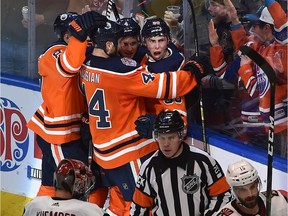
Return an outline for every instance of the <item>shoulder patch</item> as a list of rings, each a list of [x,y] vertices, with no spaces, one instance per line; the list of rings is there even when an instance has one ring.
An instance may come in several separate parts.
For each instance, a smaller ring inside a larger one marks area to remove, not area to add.
[[[137,62],[135,60],[124,57],[125,58],[121,58],[121,62],[125,65],[127,66],[131,66],[136,67],[137,66]]]
[[[154,74],[148,73],[141,73],[142,77],[143,83],[147,85],[148,83],[153,81],[155,78],[153,75]]]

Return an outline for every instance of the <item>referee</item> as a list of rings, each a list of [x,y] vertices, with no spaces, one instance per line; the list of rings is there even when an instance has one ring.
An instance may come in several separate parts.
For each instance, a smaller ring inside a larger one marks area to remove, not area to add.
[[[215,213],[232,198],[228,183],[220,166],[217,161],[204,152],[183,142],[183,138],[184,123],[180,115],[177,111],[162,111],[157,117],[154,124],[154,136],[159,146],[159,150],[152,156],[141,166],[130,212],[130,215],[138,215],[136,216],[148,215],[151,210],[153,215],[162,216],[193,216],[212,215]]]

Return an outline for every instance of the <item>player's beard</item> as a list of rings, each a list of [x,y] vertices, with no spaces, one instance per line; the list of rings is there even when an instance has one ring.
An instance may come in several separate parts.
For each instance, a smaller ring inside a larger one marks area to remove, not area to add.
[[[258,197],[260,196],[256,195],[258,196],[251,196],[244,199],[238,198],[242,206],[247,207],[245,208],[251,209],[255,207],[258,203]]]

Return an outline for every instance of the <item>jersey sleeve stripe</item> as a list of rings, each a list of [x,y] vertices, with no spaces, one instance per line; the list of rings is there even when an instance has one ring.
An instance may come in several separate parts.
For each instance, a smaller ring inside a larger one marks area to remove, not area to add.
[[[211,196],[216,196],[220,194],[229,190],[230,188],[227,182],[225,177],[224,176],[208,188],[209,194]]]
[[[172,98],[176,98],[177,94],[177,76],[175,72],[173,72],[172,75]]]
[[[159,84],[157,93],[156,98],[161,98],[162,93],[163,89],[164,75],[164,73],[161,73],[160,76],[159,80]]]
[[[149,139],[142,142],[140,143],[135,146],[132,146],[128,148],[122,150],[118,152],[116,152],[109,156],[99,154],[97,151],[100,151],[95,149],[97,148],[94,148],[94,155],[100,159],[100,160],[105,161],[111,161],[122,156],[125,156],[125,154],[129,154],[131,152],[136,151],[148,145],[149,145],[155,141],[153,139]]]
[[[60,59],[61,58],[58,58],[56,64],[57,71],[64,77],[69,77],[67,78],[72,77],[75,75],[74,73],[72,74],[66,71],[65,70],[62,65]]]
[[[127,133],[121,136],[111,140],[111,141],[105,143],[97,144],[99,143],[94,143],[94,147],[98,148],[96,149],[101,149],[109,147],[114,144],[119,142],[125,139],[133,136],[137,134],[137,132],[135,129],[134,131]]]
[[[166,87],[165,92],[164,99],[168,99],[169,95],[170,87],[170,78],[171,80],[170,73],[169,72],[165,72],[166,76],[167,76],[166,83]]]
[[[115,146],[106,150],[102,150],[104,151],[97,149],[99,148],[94,149],[99,153],[104,154],[108,154],[124,147],[131,144],[132,143],[136,142],[142,139],[139,135],[138,137],[136,137],[132,139],[122,143],[118,144],[116,145],[118,146]]]
[[[151,208],[153,205],[153,198],[150,197],[142,192],[137,188],[135,188],[135,191],[133,197],[133,201],[142,207]]]

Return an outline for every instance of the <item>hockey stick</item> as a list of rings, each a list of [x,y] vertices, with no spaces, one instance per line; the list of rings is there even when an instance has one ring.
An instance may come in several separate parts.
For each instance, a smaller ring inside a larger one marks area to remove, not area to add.
[[[202,132],[204,149],[209,155],[210,153],[210,148],[207,142],[206,135],[206,131],[205,120],[203,104],[203,96],[202,87],[203,86],[199,85],[200,103],[200,109],[202,128]],[[194,7],[192,1],[193,0],[187,0],[191,10],[191,12],[193,23],[194,39],[195,51],[195,55],[198,56],[199,56],[199,49],[198,38],[196,20]]]
[[[120,16],[115,3],[114,0],[109,0],[107,4],[106,16],[109,20],[111,17],[111,16],[112,11],[114,15],[117,23],[119,23],[120,19]]]
[[[267,76],[270,83],[270,110],[269,121],[270,119],[268,138],[268,154],[267,181],[267,188],[266,209],[266,215],[269,216],[271,215],[271,203],[272,183],[272,179],[273,159],[274,137],[274,123],[275,101],[275,88],[276,76],[275,72],[268,62],[256,51],[251,48],[247,46],[244,46],[240,47],[239,55],[243,55],[243,54],[247,56],[259,66]]]
[[[89,141],[88,152],[88,170],[92,172],[91,168],[93,157],[93,145],[92,140]],[[85,191],[84,197],[83,195],[85,201],[89,202],[89,195],[92,189],[94,188],[95,182]]]

